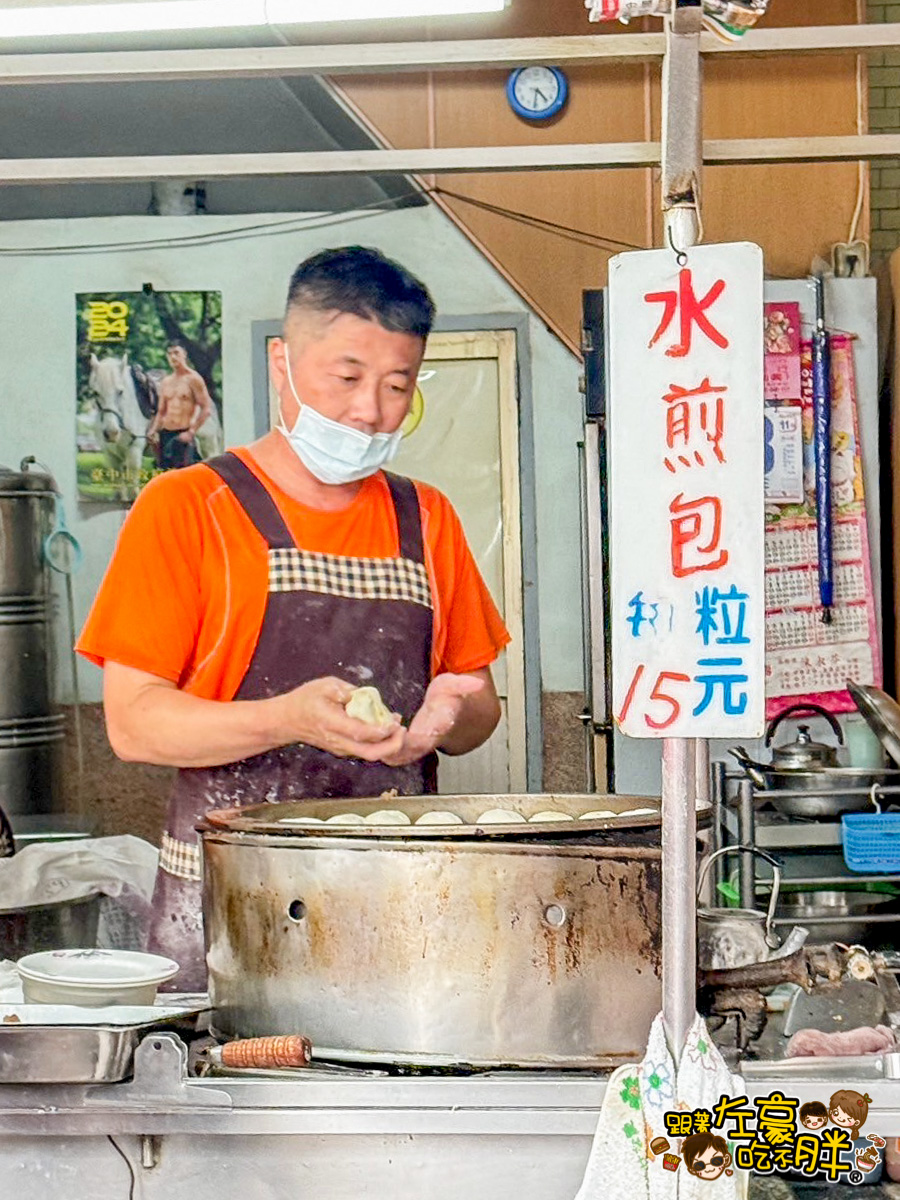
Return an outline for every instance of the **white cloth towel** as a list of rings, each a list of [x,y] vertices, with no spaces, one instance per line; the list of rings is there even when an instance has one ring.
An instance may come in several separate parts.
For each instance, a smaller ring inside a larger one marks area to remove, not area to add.
[[[604,1200],[610,1193],[610,1182],[615,1179],[615,1194],[635,1200],[746,1200],[749,1173],[735,1169],[710,1182],[690,1174],[681,1160],[676,1172],[664,1169],[661,1159],[648,1148],[655,1137],[665,1137],[671,1144],[670,1154],[680,1150],[679,1140],[669,1133],[664,1120],[666,1112],[705,1109],[712,1112],[721,1096],[746,1096],[744,1080],[732,1074],[711,1039],[702,1019],[697,1015],[690,1029],[677,1071],[666,1041],[662,1019],[658,1014],[651,1027],[646,1054],[641,1064],[617,1069],[609,1079],[585,1175],[575,1200]]]
[[[157,848],[131,834],[92,839],[80,839],[64,842],[36,842],[25,847],[14,856],[0,860],[0,908],[15,908],[77,899],[98,893],[117,898],[130,891],[149,903],[153,889],[158,859]]]
[[[97,943],[101,947],[142,949],[150,916],[150,906],[159,855],[155,847],[133,835],[115,836],[57,842],[37,842],[26,846],[12,857],[0,859],[0,909],[49,904],[99,895],[101,899]]]

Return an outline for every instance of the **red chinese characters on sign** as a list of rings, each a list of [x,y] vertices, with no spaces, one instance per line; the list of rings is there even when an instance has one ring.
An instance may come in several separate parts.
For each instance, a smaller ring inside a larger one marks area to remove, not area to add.
[[[716,571],[727,565],[729,558],[728,550],[720,547],[722,524],[722,502],[717,496],[706,496],[686,501],[682,492],[669,503],[671,539],[671,563],[673,576],[683,578],[701,571]]]
[[[707,376],[697,388],[685,388],[673,382],[663,398],[668,407],[666,411],[666,445],[671,454],[665,456],[664,463],[670,472],[675,473],[679,467],[704,466],[710,449],[715,460],[722,464],[726,461],[722,445],[725,412],[724,399],[727,387],[714,387]]]
[[[669,453],[663,457],[667,469],[674,474],[680,467],[705,467],[708,455],[719,464],[726,462],[722,442],[725,430],[725,395],[728,387],[713,385],[708,374],[694,388],[672,383],[663,398],[666,407],[666,446]],[[720,497],[713,495],[687,501],[681,492],[670,503],[670,541],[672,574],[679,579],[698,572],[718,570],[728,564],[728,551],[720,546],[722,527],[722,505]],[[681,341],[665,351],[671,357],[686,357],[690,351],[694,324],[717,346],[724,349],[729,345],[727,337],[713,325],[706,313],[725,291],[725,280],[717,279],[701,299],[696,297],[690,268],[681,268],[677,290],[644,294],[646,303],[664,303],[663,317],[649,344],[653,348],[679,311]]]
[[[668,329],[677,311],[679,315],[680,340],[666,349],[666,356],[679,358],[688,356],[691,349],[694,324],[719,348],[727,348],[729,344],[727,337],[711,323],[705,313],[725,291],[725,280],[717,279],[702,299],[698,299],[694,291],[691,269],[685,267],[680,270],[677,290],[644,294],[645,302],[664,304],[663,313],[659,324],[649,343],[649,348],[653,347]]]

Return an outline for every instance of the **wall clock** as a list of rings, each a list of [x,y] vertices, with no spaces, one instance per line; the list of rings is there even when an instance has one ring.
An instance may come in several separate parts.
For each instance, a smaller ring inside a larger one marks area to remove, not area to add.
[[[568,79],[560,68],[541,66],[530,66],[516,69],[509,76],[506,87],[507,99],[513,111],[523,119],[531,121],[544,120],[557,114],[565,106],[568,96]]]

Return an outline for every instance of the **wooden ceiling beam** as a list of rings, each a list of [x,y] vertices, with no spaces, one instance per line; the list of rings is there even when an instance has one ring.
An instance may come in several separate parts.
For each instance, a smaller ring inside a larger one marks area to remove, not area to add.
[[[213,80],[314,75],[342,75],[508,68],[530,63],[569,65],[581,63],[610,64],[661,60],[665,47],[664,34],[635,32],[548,37],[371,44],[279,46],[244,48],[16,54],[0,55],[0,85]],[[881,52],[900,48],[900,23],[752,29],[739,42],[725,42],[708,32],[701,37],[701,53],[717,57]]]
[[[26,159],[22,158],[0,160],[0,185],[116,182],[171,179],[201,179],[325,175],[494,173],[512,171],[606,169],[655,166],[660,162],[659,142],[636,142],[574,145],[563,144],[419,149],[377,149],[336,151],[280,152]],[[745,163],[833,162],[900,158],[900,134],[705,140],[702,154],[706,164]]]

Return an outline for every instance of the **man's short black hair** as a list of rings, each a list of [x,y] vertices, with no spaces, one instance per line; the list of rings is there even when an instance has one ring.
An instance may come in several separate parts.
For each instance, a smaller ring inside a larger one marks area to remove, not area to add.
[[[801,1121],[810,1117],[827,1118],[828,1111],[824,1103],[815,1101],[811,1101],[802,1105],[799,1111]]]
[[[377,322],[387,330],[427,338],[434,320],[435,306],[425,286],[403,267],[374,249],[357,246],[322,251],[308,258],[297,267],[290,281],[286,311],[296,308],[318,311],[346,313]]]

